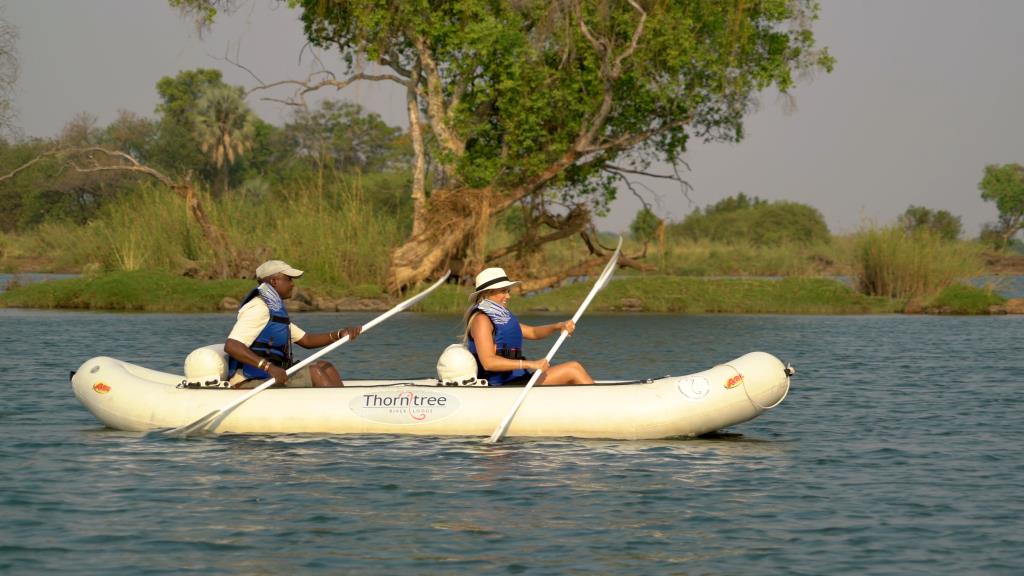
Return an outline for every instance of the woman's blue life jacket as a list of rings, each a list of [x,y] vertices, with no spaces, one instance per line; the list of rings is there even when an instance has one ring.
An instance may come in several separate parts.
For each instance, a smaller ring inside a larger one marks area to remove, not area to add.
[[[286,369],[293,365],[290,326],[290,318],[282,300],[275,290],[268,283],[264,283],[249,292],[242,300],[239,309],[258,295],[266,304],[270,312],[270,318],[267,324],[249,347],[252,352],[276,365]],[[229,361],[228,374],[234,374],[240,367],[245,377],[251,379],[265,379],[270,377],[269,373],[254,366],[238,361],[232,357]]]
[[[508,359],[523,359],[522,351],[523,337],[520,323],[514,314],[506,308],[490,300],[485,299],[478,303],[471,309],[470,320],[477,311],[487,314],[493,326],[493,335],[497,355]],[[467,347],[477,361],[478,377],[486,379],[490,385],[495,386],[529,375],[528,371],[521,369],[498,372],[486,371],[480,361],[476,345],[467,326]]]

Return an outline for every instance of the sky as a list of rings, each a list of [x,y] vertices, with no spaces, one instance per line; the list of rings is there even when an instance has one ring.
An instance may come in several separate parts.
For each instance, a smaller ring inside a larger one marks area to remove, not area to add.
[[[1013,0],[821,0],[821,18],[815,25],[817,40],[838,60],[834,71],[804,79],[792,93],[795,109],[774,92],[762,94],[758,109],[746,119],[746,138],[738,144],[691,142],[684,177],[694,188],[685,197],[677,183],[647,178],[637,179],[658,215],[677,222],[695,208],[741,192],[767,200],[803,202],[820,210],[833,233],[850,233],[864,226],[890,224],[910,205],[947,210],[963,219],[965,236],[976,236],[984,223],[997,219],[995,205],[982,201],[977,185],[987,164],[1024,163],[1024,78],[1019,60],[1024,52],[1024,2]],[[160,78],[198,67],[222,69],[226,82],[251,87],[256,83],[250,73],[226,61],[226,54],[266,81],[304,78],[314,64],[296,12],[272,0],[249,0],[237,14],[219,17],[212,30],[203,34],[165,0],[0,0],[2,17],[19,29],[18,54],[21,72],[15,94],[16,124],[28,137],[54,137],[77,113],[88,112],[103,126],[114,120],[120,108],[152,117],[158,101],[155,85]],[[361,83],[329,96],[355,101],[396,126],[405,126],[404,93],[383,83]],[[642,204],[623,189],[609,216],[598,221],[599,229],[624,231]],[[284,106],[253,96],[249,103],[264,120],[281,125],[289,118]],[[329,69],[342,73],[339,61],[329,53],[317,53]]]

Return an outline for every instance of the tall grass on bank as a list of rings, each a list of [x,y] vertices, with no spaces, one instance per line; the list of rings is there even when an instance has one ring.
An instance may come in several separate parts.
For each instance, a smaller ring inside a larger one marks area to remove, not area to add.
[[[587,311],[594,313],[627,311],[635,312],[701,314],[716,313],[842,314],[893,313],[902,309],[902,302],[890,299],[866,296],[833,279],[819,278],[748,279],[744,278],[695,278],[649,275],[615,277],[596,297]],[[554,312],[569,314],[576,310],[592,286],[592,282],[578,282],[539,294],[513,297],[510,306],[516,313]],[[419,305],[417,310],[434,313],[457,314],[463,312],[468,304],[468,288],[445,287]]]
[[[50,258],[56,270],[82,270],[129,271],[141,269],[179,271],[183,265],[183,259],[199,260],[208,256],[197,228],[190,219],[182,200],[165,189],[142,184],[135,192],[103,207],[98,218],[83,226],[62,222],[45,222],[24,240],[29,249]]]
[[[959,280],[980,275],[983,271],[979,247],[973,244],[947,241],[926,230],[908,232],[896,226],[884,228],[864,230],[854,237],[853,266],[853,276],[859,289],[865,294],[900,299],[918,298],[933,295]]]
[[[722,243],[705,240],[674,240],[660,245],[650,245],[646,261],[656,266],[659,273],[675,275],[700,276],[826,276],[841,273],[842,259],[835,243],[825,242],[811,244],[789,243],[769,245],[757,245],[746,242]]]
[[[250,198],[235,197],[215,205],[215,220],[228,231],[229,241],[249,253],[260,254],[262,258],[281,258],[308,272],[305,281],[325,288],[334,293],[348,292],[355,287],[370,285],[383,286],[388,272],[390,251],[403,240],[407,232],[404,221],[395,214],[376,209],[374,204],[368,200],[358,182],[336,184],[323,192],[312,186],[292,189],[269,201],[258,202]]]
[[[305,281],[325,288],[328,293],[340,293],[366,285],[382,286],[386,277],[389,251],[407,235],[407,222],[393,211],[383,211],[365,197],[358,181],[341,181],[321,192],[315,187],[300,186],[283,192],[258,195],[236,194],[218,200],[200,192],[201,201],[212,222],[224,230],[229,242],[242,253],[259,259],[280,258],[310,272]],[[18,239],[4,238],[2,256],[14,258],[26,253],[44,254],[55,270],[121,271],[158,270],[178,275],[189,268],[214,262],[214,256],[181,198],[163,188],[141,184],[138,190],[106,205],[98,218],[83,226],[51,221]]]

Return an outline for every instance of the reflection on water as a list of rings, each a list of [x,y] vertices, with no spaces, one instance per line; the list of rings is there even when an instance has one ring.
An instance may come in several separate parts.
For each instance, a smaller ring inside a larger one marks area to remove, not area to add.
[[[192,348],[223,338],[231,326],[231,314],[153,315],[0,310],[0,325],[18,327],[0,388],[0,514],[3,518],[0,569],[7,573],[115,574],[216,573],[641,573],[645,574],[844,573],[1012,574],[1024,561],[1018,481],[1024,454],[1019,442],[1024,398],[1014,393],[1024,321],[1021,317],[800,316],[586,315],[558,355],[581,360],[598,377],[621,379],[694,372],[759,348],[798,366],[791,394],[778,409],[722,433],[692,440],[601,441],[558,438],[509,439],[492,446],[471,438],[401,436],[231,435],[181,439],[105,430],[72,397],[66,374],[92,355],[106,354],[160,370],[176,370]],[[447,316],[400,315],[332,356],[353,379],[428,375],[458,320]],[[314,331],[361,322],[373,314],[298,314],[295,322]],[[535,357],[547,349],[527,349]]]

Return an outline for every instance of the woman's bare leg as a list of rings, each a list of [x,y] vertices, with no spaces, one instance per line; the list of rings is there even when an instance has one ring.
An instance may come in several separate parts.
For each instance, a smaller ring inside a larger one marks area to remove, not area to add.
[[[575,361],[571,361],[564,363],[552,366],[545,372],[540,377],[537,384],[542,385],[567,384],[593,384],[593,379],[580,363]]]

